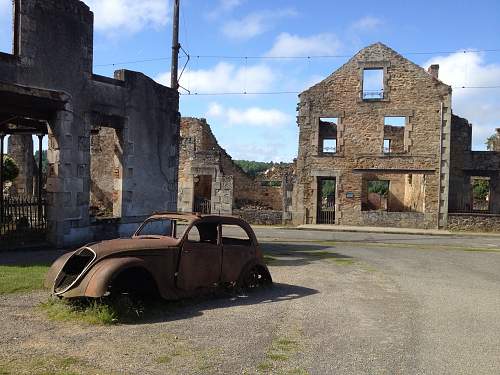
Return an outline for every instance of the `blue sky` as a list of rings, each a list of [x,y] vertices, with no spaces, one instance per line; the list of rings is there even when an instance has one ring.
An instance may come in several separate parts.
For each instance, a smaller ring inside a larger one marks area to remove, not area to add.
[[[414,2],[392,1],[359,1],[355,2],[260,0],[181,0],[181,44],[192,56],[180,84],[192,92],[204,93],[300,91],[321,80],[347,61],[348,57],[299,59],[274,59],[253,57],[312,56],[350,56],[365,46],[377,41],[383,42],[423,67],[435,62],[441,64],[440,79],[453,86],[500,86],[500,52],[461,52],[465,50],[500,49],[500,1],[418,1]],[[181,100],[182,116],[206,117],[220,143],[236,159],[291,161],[297,153],[298,129],[295,122],[297,94],[277,95],[182,95]],[[165,0],[87,0],[95,14],[94,73],[111,76],[115,69],[124,68],[141,71],[162,83],[169,83],[171,35],[171,1]],[[465,89],[455,88],[453,105],[454,113],[468,118],[474,125],[474,149],[484,149],[484,141],[500,124],[500,89]],[[0,0],[0,51],[10,50],[10,0]],[[251,56],[236,59],[196,56]],[[155,61],[133,63],[129,62],[150,59]],[[435,52],[422,55],[414,52]]]

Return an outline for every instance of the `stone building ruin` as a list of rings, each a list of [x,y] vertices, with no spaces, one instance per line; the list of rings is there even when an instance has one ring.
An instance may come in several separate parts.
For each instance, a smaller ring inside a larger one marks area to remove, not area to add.
[[[0,134],[2,143],[6,136],[10,136],[10,145],[15,144],[19,153],[32,153],[32,134],[47,135],[49,168],[43,199],[46,206],[47,240],[56,246],[66,246],[108,236],[115,237],[130,233],[144,217],[155,211],[176,210],[177,192],[179,113],[179,99],[177,91],[161,85],[140,73],[126,70],[115,71],[114,79],[93,74],[93,14],[83,2],[76,0],[14,0],[14,27],[13,54],[0,53]],[[17,222],[23,218],[11,216],[1,220]],[[29,181],[31,171],[25,170],[24,178]]]
[[[180,211],[236,215],[241,216],[253,223],[261,223],[274,224],[282,222],[283,201],[284,197],[281,181],[273,186],[266,186],[263,180],[256,180],[244,172],[218,143],[205,119],[187,118],[182,118],[180,130],[179,181],[178,207]]]
[[[500,170],[499,152],[471,152],[471,124],[451,113],[452,89],[438,79],[439,65],[433,65],[426,71],[383,44],[377,43],[362,50],[326,79],[300,94],[298,109],[299,143],[296,183],[294,188],[292,213],[289,222],[295,224],[331,224],[423,228],[465,228],[472,222],[475,229],[499,228],[500,216],[499,174]],[[472,206],[471,178],[487,179],[489,186],[488,207],[479,217]]]

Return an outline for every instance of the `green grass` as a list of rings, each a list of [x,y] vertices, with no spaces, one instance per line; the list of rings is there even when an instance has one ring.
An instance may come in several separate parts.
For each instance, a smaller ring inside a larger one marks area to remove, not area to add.
[[[117,324],[119,315],[115,306],[97,300],[88,302],[86,301],[75,301],[61,300],[54,298],[50,298],[47,302],[41,303],[39,307],[46,314],[49,319],[57,321],[75,321],[89,324],[106,325]]]
[[[108,372],[104,372],[93,367],[78,358],[69,356],[63,356],[59,357],[53,356],[38,356],[35,358],[0,358],[0,375],[16,375],[20,374],[41,375],[86,375],[109,374]]]
[[[49,267],[45,265],[24,265],[22,266],[0,266],[0,295],[5,294],[27,292],[43,288],[43,282]]]

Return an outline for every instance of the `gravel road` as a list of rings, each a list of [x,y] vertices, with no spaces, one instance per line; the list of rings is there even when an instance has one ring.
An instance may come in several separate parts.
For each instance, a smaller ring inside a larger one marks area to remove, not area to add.
[[[274,288],[243,296],[200,298],[167,307],[156,319],[129,325],[93,326],[78,323],[49,321],[36,306],[48,298],[45,292],[0,296],[0,373],[12,371],[34,373],[44,366],[71,368],[76,373],[115,374],[254,374],[258,373],[291,374],[500,374],[500,247],[498,237],[461,238],[371,234],[339,234],[258,228],[258,232],[267,256],[275,283]],[[1,254],[3,263],[13,263],[14,254]],[[298,242],[312,239],[331,242]]]

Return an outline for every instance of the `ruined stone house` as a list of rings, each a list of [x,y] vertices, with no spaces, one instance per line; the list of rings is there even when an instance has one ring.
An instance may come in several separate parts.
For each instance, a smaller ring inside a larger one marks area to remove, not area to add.
[[[129,234],[144,217],[154,211],[176,210],[177,189],[179,114],[178,109],[179,100],[177,91],[158,84],[141,73],[124,70],[115,71],[114,79],[93,74],[93,14],[83,2],[76,0],[14,0],[14,37],[12,54],[0,53],[0,140],[9,135],[18,153],[32,154],[32,134],[47,135],[49,170],[44,196],[46,200],[47,239],[55,245],[66,246],[102,237]],[[8,220],[14,221],[20,218],[10,216]],[[25,172],[27,181],[29,172]]]
[[[182,118],[180,129],[179,184],[178,207],[180,211],[225,214],[233,214],[243,216],[251,222],[280,223],[282,219],[283,199],[281,184],[267,187],[263,180],[256,180],[244,172],[218,143],[205,119],[189,118]]]
[[[451,211],[470,211],[471,194],[467,190],[471,176],[487,177],[490,183],[489,214],[499,214],[498,177],[499,169],[498,152],[470,152],[470,123],[451,114],[452,89],[438,79],[439,66],[433,65],[426,71],[383,44],[377,43],[362,50],[326,79],[300,94],[298,109],[299,145],[297,164],[297,182],[294,188],[292,212],[288,220],[295,224],[312,223],[423,228],[447,228]]]

